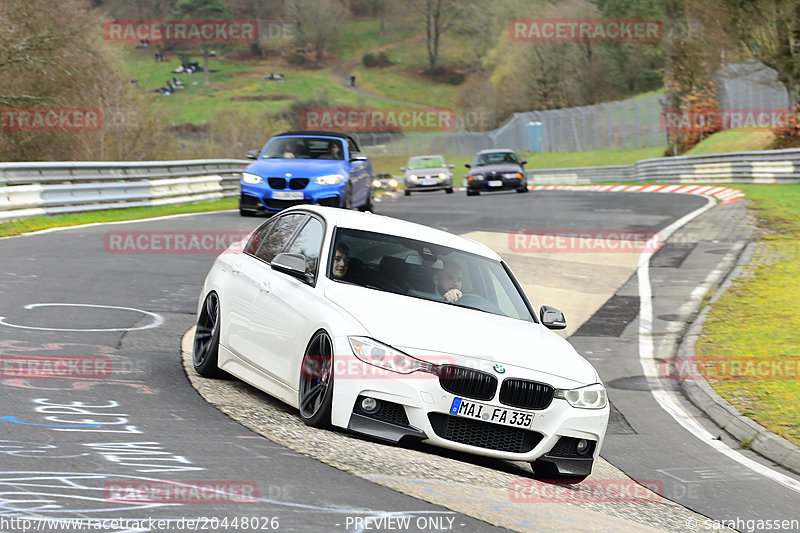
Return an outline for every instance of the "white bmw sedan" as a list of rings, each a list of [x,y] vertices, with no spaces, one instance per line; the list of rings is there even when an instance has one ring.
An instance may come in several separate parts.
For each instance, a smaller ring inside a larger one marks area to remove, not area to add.
[[[310,427],[333,425],[392,442],[413,438],[454,450],[509,460],[530,462],[536,476],[577,482],[589,475],[601,448],[610,413],[605,390],[595,369],[553,330],[566,327],[562,312],[544,305],[537,315],[517,280],[498,254],[483,245],[446,232],[383,216],[315,206],[290,208],[259,226],[248,238],[219,255],[208,274],[199,303],[193,357],[194,367],[201,376],[214,377],[226,371],[298,409],[301,417]]]

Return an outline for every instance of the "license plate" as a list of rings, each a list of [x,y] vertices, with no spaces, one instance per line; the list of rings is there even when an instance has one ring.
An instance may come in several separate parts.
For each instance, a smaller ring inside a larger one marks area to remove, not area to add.
[[[502,185],[502,181],[500,180],[491,180],[493,181],[488,181],[488,185],[491,187],[501,187]]]
[[[534,416],[534,414],[475,402],[456,397],[451,404],[450,414],[497,424],[527,429],[531,427]]]
[[[419,181],[420,185],[426,186],[429,185],[435,185],[438,181],[434,178],[429,178],[427,179],[422,179]]]
[[[301,191],[273,191],[273,199],[288,200],[302,200],[304,197],[304,193]]]

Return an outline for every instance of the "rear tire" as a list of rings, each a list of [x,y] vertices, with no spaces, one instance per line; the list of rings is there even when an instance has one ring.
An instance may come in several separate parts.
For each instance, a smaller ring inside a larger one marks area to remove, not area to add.
[[[450,188],[446,189],[446,193],[448,194],[452,194],[454,191],[452,187],[448,187]]]
[[[480,193],[480,191],[467,189],[466,193],[468,197],[469,196],[478,196]]]
[[[374,189],[370,186],[368,193],[368,198],[366,202],[361,206],[358,209],[363,212],[368,211],[374,211]]]

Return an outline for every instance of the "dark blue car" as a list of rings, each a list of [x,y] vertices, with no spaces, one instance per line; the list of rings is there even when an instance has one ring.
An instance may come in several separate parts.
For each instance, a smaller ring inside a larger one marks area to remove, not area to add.
[[[257,159],[245,169],[241,181],[240,214],[244,216],[275,213],[288,207],[301,204],[314,204],[351,209],[372,210],[374,192],[372,188],[373,172],[371,164],[367,156],[360,152],[356,143],[349,135],[335,132],[311,131],[289,131],[273,137],[258,154],[252,153],[247,156]]]

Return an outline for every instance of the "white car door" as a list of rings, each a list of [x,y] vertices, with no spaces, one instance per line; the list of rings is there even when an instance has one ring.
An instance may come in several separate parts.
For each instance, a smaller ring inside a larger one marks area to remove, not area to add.
[[[272,272],[269,262],[286,247],[295,233],[306,220],[309,215],[298,213],[280,215],[255,232],[253,239],[257,240],[248,244],[244,252],[232,260],[230,277],[223,300],[227,346],[239,357],[251,365],[260,368],[267,368],[270,364],[264,359],[270,356],[265,346],[259,344],[257,337],[261,328],[271,328],[270,324],[264,322],[262,308],[272,279],[278,273]]]
[[[253,295],[253,305],[254,313],[250,332],[254,353],[247,358],[263,372],[291,389],[296,389],[297,385],[294,378],[306,345],[314,331],[314,321],[309,319],[316,315],[321,305],[315,287],[325,229],[321,220],[312,216],[304,220],[304,225],[283,251],[306,256],[306,280],[299,279],[289,274],[278,272],[265,263],[253,264],[253,274],[258,280],[266,280],[267,286],[261,281]]]

